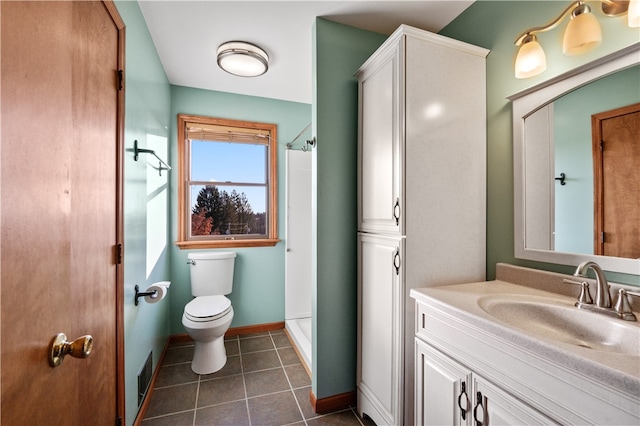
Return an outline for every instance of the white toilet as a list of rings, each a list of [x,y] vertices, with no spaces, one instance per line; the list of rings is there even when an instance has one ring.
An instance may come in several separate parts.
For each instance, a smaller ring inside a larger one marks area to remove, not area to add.
[[[195,298],[186,305],[183,314],[182,323],[186,331],[195,342],[195,347],[191,370],[198,374],[208,374],[213,373],[223,368],[227,359],[224,344],[224,334],[229,329],[234,313],[229,299],[224,296],[232,292],[235,257],[236,252],[219,252],[197,252],[188,254],[190,272],[191,292]]]

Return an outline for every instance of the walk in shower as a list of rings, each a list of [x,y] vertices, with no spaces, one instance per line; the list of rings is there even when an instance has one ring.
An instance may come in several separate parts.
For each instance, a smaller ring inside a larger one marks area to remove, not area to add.
[[[287,207],[286,226],[285,285],[285,328],[310,372],[312,368],[312,335],[311,318],[312,296],[312,232],[311,228],[312,200],[312,154],[309,150],[287,149],[286,164],[286,203]]]

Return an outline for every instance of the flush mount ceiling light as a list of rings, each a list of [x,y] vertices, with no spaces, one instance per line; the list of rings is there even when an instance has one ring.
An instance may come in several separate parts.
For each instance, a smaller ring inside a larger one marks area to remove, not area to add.
[[[263,75],[268,69],[268,56],[264,50],[253,44],[241,41],[232,41],[221,44],[218,48],[217,53],[217,62],[221,69],[233,75],[245,77],[253,77]]]
[[[568,56],[578,55],[589,51],[601,44],[602,40],[602,32],[598,20],[592,12],[590,7],[582,1],[575,1],[570,4],[558,17],[545,26],[531,28],[522,33],[515,41],[515,45],[520,48],[517,55],[515,65],[515,78],[528,78],[542,73],[546,68],[546,58],[543,50],[535,34],[552,30],[562,23],[565,17],[571,16],[563,37],[563,53]],[[618,16],[628,12],[628,25],[632,27],[640,25],[640,18],[634,9],[638,7],[640,0],[625,1],[601,0],[603,13],[608,16]]]

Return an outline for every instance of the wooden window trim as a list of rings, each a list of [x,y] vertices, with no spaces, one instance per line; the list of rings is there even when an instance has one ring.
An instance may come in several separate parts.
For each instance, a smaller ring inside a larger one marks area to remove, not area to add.
[[[278,236],[278,201],[277,162],[277,125],[273,124],[225,119],[185,114],[178,114],[178,222],[178,235],[175,244],[181,249],[230,248],[257,247],[275,246],[280,240]],[[223,240],[189,240],[188,219],[187,215],[190,210],[188,206],[187,163],[190,159],[186,154],[187,137],[186,132],[186,126],[189,122],[202,124],[261,130],[266,130],[270,133],[269,150],[269,162],[268,233],[267,238]]]

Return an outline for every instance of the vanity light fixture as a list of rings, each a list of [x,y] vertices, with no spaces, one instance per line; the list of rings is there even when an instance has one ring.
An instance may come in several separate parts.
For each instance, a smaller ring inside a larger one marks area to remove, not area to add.
[[[259,76],[267,72],[269,60],[267,53],[261,48],[251,43],[240,41],[230,41],[222,44],[218,47],[217,54],[217,62],[221,69],[233,75],[244,77],[254,77]]]
[[[628,27],[640,27],[640,0],[630,0],[628,7]]]
[[[556,18],[544,26],[531,28],[523,32],[515,41],[515,45],[519,47],[515,64],[515,75],[518,79],[533,77],[543,72],[546,68],[546,58],[543,50],[537,39],[536,34],[554,29],[563,22],[565,17],[570,16],[570,20],[564,33],[563,40],[563,53],[568,56],[578,55],[589,51],[601,44],[602,40],[602,32],[598,20],[592,12],[590,6],[583,1],[574,1]],[[640,0],[624,1],[601,0],[603,13],[608,16],[618,16],[628,12],[628,23],[629,27],[640,26]]]

